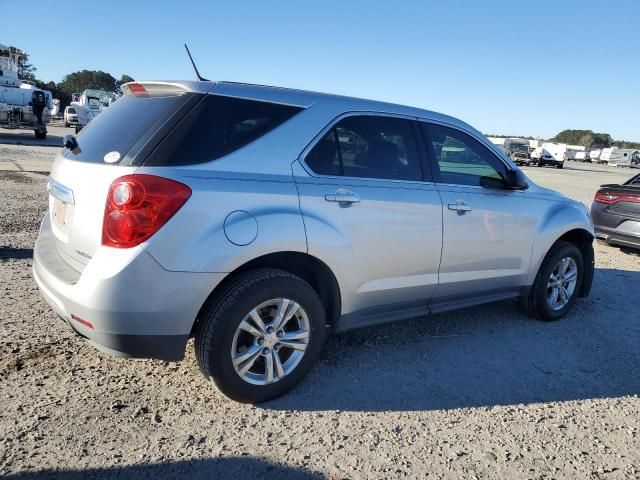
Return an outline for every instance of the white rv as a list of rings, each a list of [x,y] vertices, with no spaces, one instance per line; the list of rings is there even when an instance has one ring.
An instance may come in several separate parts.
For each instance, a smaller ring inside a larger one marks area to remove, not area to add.
[[[585,147],[580,145],[567,145],[565,156],[565,159],[568,160],[585,161]]]
[[[626,167],[637,167],[637,163],[640,158],[640,151],[633,149],[623,149],[614,147],[609,153],[607,157],[607,163],[609,166]]]
[[[608,148],[603,148],[600,155],[598,163],[603,164],[608,164],[610,157],[613,152],[613,151],[617,149],[617,147],[610,147]]]

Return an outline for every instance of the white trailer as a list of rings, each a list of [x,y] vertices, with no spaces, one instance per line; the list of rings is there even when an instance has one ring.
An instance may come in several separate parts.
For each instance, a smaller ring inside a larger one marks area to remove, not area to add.
[[[503,137],[486,137],[494,144],[500,146],[505,146],[505,143],[507,139]]]
[[[608,148],[603,148],[600,155],[598,163],[603,164],[608,164],[611,154],[618,148],[616,147],[610,147]]]
[[[636,162],[640,156],[640,151],[633,149],[628,149],[614,148],[609,154],[607,159],[607,163],[609,166],[626,167],[636,167]]]
[[[554,160],[559,161],[563,161],[566,159],[567,145],[565,144],[549,142],[544,142],[542,146],[545,154],[548,154],[552,156]]]

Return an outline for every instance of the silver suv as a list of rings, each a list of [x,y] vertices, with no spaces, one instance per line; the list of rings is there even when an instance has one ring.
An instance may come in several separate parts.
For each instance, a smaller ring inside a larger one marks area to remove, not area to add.
[[[593,278],[593,228],[585,206],[533,183],[500,151],[476,130],[455,118],[415,108],[310,92],[227,82],[149,82],[124,85],[124,96],[75,137],[69,136],[53,164],[48,184],[49,206],[35,248],[33,274],[44,298],[68,325],[97,348],[119,356],[181,360],[189,337],[194,337],[198,365],[226,395],[238,401],[259,402],[281,395],[302,379],[319,355],[328,330],[340,331],[517,297],[530,315],[548,322],[564,316],[579,297],[588,295]]]

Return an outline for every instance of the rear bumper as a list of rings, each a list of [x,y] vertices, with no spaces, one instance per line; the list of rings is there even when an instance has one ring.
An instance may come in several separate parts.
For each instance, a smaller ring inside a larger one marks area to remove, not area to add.
[[[632,235],[627,233],[623,233],[612,229],[600,228],[596,227],[595,232],[597,238],[604,241],[609,245],[629,247],[632,248],[640,249],[640,235]]]
[[[42,296],[58,315],[75,331],[99,349],[118,356],[142,358],[155,358],[170,361],[183,359],[185,347],[195,320],[201,307],[224,274],[206,273],[172,272],[163,269],[143,248],[121,249],[99,248],[81,274],[70,269],[56,252],[55,241],[46,216],[34,249],[33,274]]]
[[[593,202],[591,210],[591,214],[595,229],[595,234],[596,238],[603,240],[608,244],[618,246],[623,246],[640,249],[640,220],[635,220],[631,218],[608,211],[606,206]]]

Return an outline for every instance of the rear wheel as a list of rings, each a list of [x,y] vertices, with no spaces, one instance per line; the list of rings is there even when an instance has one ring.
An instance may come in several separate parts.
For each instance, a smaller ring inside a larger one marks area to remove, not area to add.
[[[202,372],[213,381],[224,394],[237,401],[251,403],[262,402],[282,395],[295,386],[307,373],[319,355],[326,335],[324,308],[317,294],[309,284],[300,278],[282,270],[261,269],[248,272],[238,277],[211,298],[204,310],[195,337],[195,347],[198,364]]]
[[[573,243],[558,241],[547,254],[539,270],[533,285],[528,294],[522,297],[521,302],[525,310],[531,317],[546,321],[552,321],[560,319],[573,307],[582,285],[584,269],[584,264],[581,252]]]
[[[564,165],[562,162],[561,164],[557,164],[556,166],[558,169],[562,169]]]

